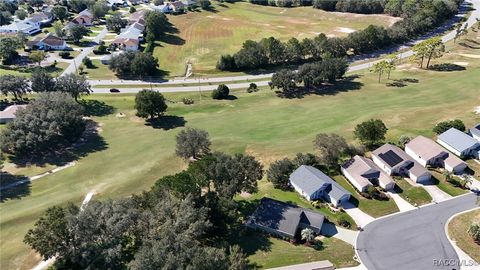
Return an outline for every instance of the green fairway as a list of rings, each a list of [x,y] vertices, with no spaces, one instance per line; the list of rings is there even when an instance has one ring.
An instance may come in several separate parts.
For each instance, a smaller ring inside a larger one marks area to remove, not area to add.
[[[292,157],[299,152],[313,152],[312,142],[316,134],[323,132],[335,132],[353,141],[353,130],[356,124],[371,118],[381,118],[389,128],[387,139],[395,141],[403,134],[434,136],[431,130],[436,122],[453,118],[462,119],[468,127],[479,120],[479,116],[473,113],[473,109],[480,104],[480,87],[478,83],[480,76],[480,59],[463,57],[450,53],[446,60],[468,62],[466,71],[443,72],[425,71],[403,66],[392,74],[392,80],[417,79],[418,83],[409,82],[403,87],[386,87],[386,80],[378,84],[376,75],[363,73],[351,82],[344,83],[337,94],[316,95],[312,94],[300,99],[280,99],[270,90],[264,88],[256,93],[247,94],[245,90],[232,92],[238,99],[218,101],[211,100],[208,93],[204,93],[201,102],[198,93],[186,93],[166,94],[167,99],[178,102],[183,97],[194,98],[195,104],[187,106],[180,103],[169,103],[168,118],[163,127],[155,128],[145,125],[143,120],[135,117],[133,109],[134,94],[93,95],[86,98],[100,100],[116,109],[111,115],[91,117],[100,124],[99,131],[102,139],[92,142],[84,148],[91,146],[95,150],[79,160],[75,166],[33,182],[30,186],[22,187],[18,192],[21,199],[7,200],[0,204],[1,217],[0,244],[0,269],[29,269],[38,259],[22,241],[24,235],[34,222],[48,207],[73,201],[79,204],[91,189],[97,192],[93,199],[100,199],[124,196],[147,189],[161,176],[177,172],[186,166],[184,162],[175,156],[175,135],[181,130],[183,125],[201,128],[209,132],[213,142],[212,149],[229,153],[245,152],[255,156],[264,163],[266,168],[272,161],[287,156]],[[260,194],[271,195],[277,194],[266,181],[260,181]],[[29,168],[15,168],[17,174],[31,174],[42,170]],[[115,117],[118,112],[124,113],[126,117]],[[291,198],[299,200],[298,194],[292,193]],[[473,50],[469,54],[480,54]],[[436,62],[447,61],[442,58]],[[335,255],[328,259],[335,260]]]
[[[329,35],[343,36],[351,31],[366,28],[369,24],[382,25],[389,25],[398,19],[383,15],[365,15],[327,12],[309,7],[301,7],[285,9],[276,7],[256,5],[244,2],[229,3],[225,2],[220,4],[213,4],[214,12],[201,10],[178,16],[168,16],[169,21],[177,28],[178,33],[169,34],[161,40],[155,49],[154,56],[158,58],[161,69],[170,72],[170,76],[184,76],[187,62],[193,63],[194,75],[202,75],[216,73],[215,65],[221,54],[234,53],[239,49],[246,39],[259,40],[264,37],[273,36],[282,40],[286,40],[292,37],[300,39],[317,35],[322,32]]]
[[[324,238],[322,241],[322,248],[319,250],[301,245],[293,245],[287,241],[269,237],[259,233],[250,232],[239,240],[240,245],[246,252],[251,263],[262,269],[323,260],[329,260],[337,267],[348,267],[358,265],[358,263],[352,259],[355,254],[352,246],[340,240],[333,238]]]
[[[354,188],[347,180],[344,176],[339,175],[333,178],[341,185],[352,194],[353,198],[350,199],[353,203],[355,205],[361,210],[366,213],[374,217],[378,217],[394,213],[399,211],[399,210],[392,198],[391,199],[383,201],[371,199],[367,199],[359,194]]]
[[[432,200],[431,196],[428,193],[424,188],[420,187],[415,187],[413,186],[405,180],[403,179],[396,179],[395,184],[396,182],[396,187],[395,189],[398,194],[404,199],[410,203],[410,204],[420,206],[431,202]]]

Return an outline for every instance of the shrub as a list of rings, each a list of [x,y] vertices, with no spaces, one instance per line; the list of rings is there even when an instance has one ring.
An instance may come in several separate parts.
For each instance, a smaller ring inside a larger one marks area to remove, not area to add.
[[[468,233],[471,236],[475,242],[480,243],[480,224],[473,223],[469,226]]]
[[[82,61],[83,64],[88,68],[89,68],[89,69],[94,67],[94,66],[90,58],[89,57],[85,57]]]
[[[217,88],[216,90],[212,91],[212,98],[215,99],[224,99],[228,98],[229,94],[229,88],[224,84],[220,84]]]
[[[64,59],[66,59],[70,57],[70,52],[66,51],[63,51],[59,53],[59,56]]]
[[[337,219],[337,224],[345,228],[350,228],[351,226],[350,222],[343,216],[342,216]]]
[[[182,100],[183,104],[188,105],[194,104],[194,100],[189,98],[182,98]]]
[[[256,84],[254,83],[250,83],[249,87],[247,89],[247,93],[257,92],[258,90],[258,88]]]
[[[466,129],[465,125],[462,120],[456,119],[451,121],[447,121],[439,122],[433,129],[433,130],[436,134],[440,134],[446,131],[451,128],[455,128],[461,131],[465,131]]]

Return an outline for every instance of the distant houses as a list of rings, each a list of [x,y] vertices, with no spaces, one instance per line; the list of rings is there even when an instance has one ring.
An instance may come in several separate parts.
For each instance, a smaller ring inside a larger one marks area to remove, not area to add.
[[[31,17],[30,17],[26,19],[26,21],[31,22],[38,25],[38,27],[46,26],[50,24],[51,24],[54,19],[54,17],[52,13],[46,12],[41,12],[33,14]]]
[[[418,136],[405,145],[405,152],[424,167],[430,166],[435,167],[444,167],[447,171],[459,174],[463,173],[463,172],[467,166],[467,164],[459,158],[454,155],[443,148],[432,140],[423,136]]]
[[[40,26],[40,25],[36,23],[30,22],[27,20],[23,20],[25,21],[19,21],[13,22],[7,25],[0,26],[0,33],[6,33],[6,34],[10,33],[14,34],[23,33],[27,35],[33,35],[41,31]]]
[[[365,192],[369,186],[379,186],[385,190],[390,190],[395,187],[395,183],[392,178],[385,173],[371,160],[367,158],[358,156],[358,155],[348,161],[341,166],[341,170],[343,174],[347,179],[357,190],[361,192]]]
[[[121,50],[126,51],[136,51],[140,48],[140,44],[143,39],[143,33],[145,29],[145,20],[146,10],[142,10],[136,12],[132,14],[128,20],[128,25],[126,28],[122,29],[120,34],[112,41],[112,45]]]
[[[319,200],[323,200],[331,203],[335,206],[340,206],[350,199],[351,194],[340,185],[328,176],[319,170],[311,166],[302,165],[293,172],[289,177],[290,183],[297,192],[310,201]]]
[[[68,49],[68,46],[65,40],[56,36],[51,33],[49,33],[44,37],[39,37],[31,41],[27,41],[26,47],[30,49],[36,49],[49,51],[50,50],[57,50],[62,51]]]
[[[480,142],[475,139],[467,134],[461,131],[454,128],[450,128],[450,129],[441,134],[437,138],[437,142],[451,152],[458,156],[462,158],[471,157],[480,158]]]
[[[401,176],[406,176],[416,182],[425,182],[431,179],[431,173],[425,168],[413,159],[402,150],[398,147],[390,144],[385,144],[372,152],[372,159],[374,163],[390,176],[396,175]]]
[[[325,218],[322,214],[290,204],[269,198],[262,198],[259,205],[252,215],[248,219],[245,225],[250,228],[260,230],[282,237],[292,239],[298,237],[301,230],[307,228],[311,229],[314,233],[319,234],[323,225]]]
[[[14,120],[16,118],[16,114],[19,109],[23,109],[27,107],[27,105],[10,105],[2,111],[0,111],[0,124],[4,124]]]
[[[75,17],[71,20],[71,23],[88,27],[93,25],[94,17],[92,13],[87,9],[86,9],[81,12]]]

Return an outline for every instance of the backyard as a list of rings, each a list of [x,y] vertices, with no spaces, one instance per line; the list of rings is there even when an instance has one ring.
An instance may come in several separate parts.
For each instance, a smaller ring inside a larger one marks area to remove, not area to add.
[[[161,176],[177,172],[187,165],[175,155],[175,135],[185,126],[201,128],[209,132],[213,143],[211,149],[231,153],[245,152],[258,158],[267,167],[272,161],[287,156],[292,157],[299,152],[313,152],[313,140],[316,134],[323,132],[339,133],[353,143],[353,130],[356,124],[371,118],[381,118],[389,129],[386,139],[395,142],[402,134],[433,136],[432,128],[436,122],[453,118],[462,119],[468,127],[480,119],[473,111],[480,103],[478,79],[480,75],[480,58],[465,57],[450,53],[445,60],[466,62],[469,66],[463,71],[424,71],[408,65],[402,66],[392,74],[392,81],[410,79],[401,86],[386,86],[386,79],[381,83],[377,83],[375,74],[361,73],[340,84],[330,93],[311,94],[297,99],[284,99],[277,97],[273,91],[263,88],[258,92],[249,94],[242,90],[232,92],[236,99],[219,101],[209,99],[209,93],[203,93],[201,101],[198,93],[169,93],[164,95],[171,101],[166,115],[158,126],[145,125],[144,120],[137,118],[133,109],[134,94],[118,94],[92,95],[84,98],[91,101],[87,107],[92,114],[92,119],[99,123],[98,130],[99,134],[79,149],[77,165],[21,187],[10,197],[2,197],[1,208],[2,213],[0,237],[0,269],[29,269],[40,259],[21,241],[26,232],[48,207],[73,201],[79,204],[88,192],[95,190],[94,199],[114,198],[140,192],[148,188]],[[13,169],[16,174],[30,176],[50,169],[52,164],[36,164],[39,165]],[[269,195],[274,196],[280,192],[272,188],[270,183],[262,179],[259,183],[259,193],[251,196]],[[301,206],[310,205],[301,200],[297,194],[292,192],[278,197],[285,200],[297,200]],[[250,258],[262,265],[280,265],[264,261],[272,259],[257,253]],[[179,102],[183,97],[194,98],[195,104],[187,106]],[[298,247],[288,246],[299,251],[300,260],[305,256]],[[326,249],[315,255],[322,256]],[[116,116],[121,111],[125,117]],[[336,260],[335,255],[330,255],[332,260]],[[279,246],[289,244],[283,241]],[[479,54],[470,50],[470,54]]]

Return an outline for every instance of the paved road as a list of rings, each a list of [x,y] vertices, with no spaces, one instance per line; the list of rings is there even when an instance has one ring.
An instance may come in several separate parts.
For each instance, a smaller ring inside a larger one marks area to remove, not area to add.
[[[253,80],[268,80],[274,73],[269,73],[265,74],[218,77],[200,79],[200,82],[205,83],[214,83]],[[466,6],[465,3],[462,7],[462,11],[457,15],[457,19],[453,20],[425,36],[421,37],[415,41],[406,45],[412,45],[432,36],[438,35],[448,29],[462,17],[464,17],[466,13]],[[131,84],[148,86],[151,82],[138,80],[91,80],[89,81],[92,86],[105,85],[112,85]],[[467,0],[466,2],[471,3],[474,9],[465,23],[471,28],[476,22],[475,18],[480,18],[480,0]],[[391,53],[403,49],[408,48],[408,46],[397,46],[399,47],[392,48],[367,55],[357,57],[353,60],[366,60],[376,58],[384,53]],[[176,87],[168,87],[156,88],[162,92],[176,92],[199,91],[198,87],[184,86],[180,86]],[[161,81],[155,81],[155,84],[194,84],[199,83],[199,79],[191,78],[192,79],[176,79]],[[358,64],[352,63],[348,71],[351,72],[370,68],[375,63],[379,61],[373,61],[368,63]],[[442,37],[443,43],[453,39],[455,35],[455,29],[443,35]],[[248,83],[232,83],[228,86],[233,89],[245,88]],[[409,57],[414,53],[410,49],[401,53],[399,57],[403,59]],[[136,92],[144,88],[130,88],[126,91],[122,89],[122,92]],[[200,90],[213,90],[218,85],[209,85]],[[104,91],[94,91],[99,93],[106,92]],[[262,82],[256,82],[257,86]]]
[[[70,64],[64,71],[61,75],[62,76],[63,76],[70,73],[75,73],[77,68],[77,67],[81,65],[83,59],[89,55],[94,49],[96,45],[97,44],[102,40],[103,40],[105,36],[108,32],[108,31],[105,26],[103,29],[92,41],[94,45],[89,47],[83,48],[79,55],[73,59],[73,60]]]
[[[359,233],[356,244],[357,252],[363,264],[370,270],[383,270],[428,269],[459,269],[459,267],[454,267],[442,265],[434,265],[435,260],[458,260],[458,256],[449,241],[445,233],[445,225],[448,219],[453,215],[459,212],[476,208],[477,195],[469,192],[468,194],[445,201],[441,203],[427,206],[414,210],[378,219],[368,224],[363,231]]]

